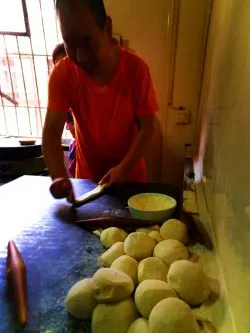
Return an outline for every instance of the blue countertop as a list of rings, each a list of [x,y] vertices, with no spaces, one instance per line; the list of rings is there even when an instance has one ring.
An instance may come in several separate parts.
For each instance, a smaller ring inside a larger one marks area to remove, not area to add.
[[[104,216],[125,216],[129,214],[127,208],[127,200],[130,195],[146,191],[156,191],[168,194],[179,200],[179,191],[170,185],[144,184],[132,184],[125,187],[107,192],[101,197],[75,210],[64,200],[54,200],[48,190],[50,182],[49,177],[25,176],[0,187],[0,312],[1,316],[0,325],[0,333],[10,333],[14,332],[37,333],[41,332],[52,333],[70,333],[91,332],[89,323],[84,323],[70,318],[64,308],[63,302],[69,288],[80,279],[91,276],[97,269],[97,257],[103,250],[98,238],[90,233],[76,226],[74,222],[79,219]],[[9,240],[14,240],[26,264],[28,279],[29,318],[27,327],[20,331],[15,326],[10,301],[7,294],[6,275],[5,269],[7,250],[7,244]],[[77,196],[92,189],[96,184],[83,180],[73,180]]]

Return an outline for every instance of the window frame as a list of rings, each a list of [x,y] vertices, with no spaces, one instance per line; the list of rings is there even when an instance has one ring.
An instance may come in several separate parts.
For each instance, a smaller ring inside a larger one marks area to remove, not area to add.
[[[21,0],[23,12],[23,16],[25,25],[25,30],[24,32],[6,31],[1,31],[0,29],[0,35],[11,36],[29,37],[30,37],[30,28],[29,24],[28,13],[27,9],[26,0]]]

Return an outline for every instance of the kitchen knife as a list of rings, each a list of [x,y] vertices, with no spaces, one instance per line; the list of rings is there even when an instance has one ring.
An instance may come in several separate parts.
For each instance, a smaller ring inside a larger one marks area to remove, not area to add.
[[[92,231],[101,228],[101,229],[105,229],[111,227],[115,227],[123,229],[133,229],[137,228],[148,227],[156,225],[158,223],[155,221],[149,221],[136,219],[128,217],[98,217],[100,218],[87,219],[83,219],[76,221],[76,225],[80,227],[89,231]]]
[[[102,185],[98,185],[97,187],[90,191],[74,199],[73,206],[78,207],[76,206],[80,206],[94,199],[100,195],[104,190],[107,185],[108,184],[104,184]]]

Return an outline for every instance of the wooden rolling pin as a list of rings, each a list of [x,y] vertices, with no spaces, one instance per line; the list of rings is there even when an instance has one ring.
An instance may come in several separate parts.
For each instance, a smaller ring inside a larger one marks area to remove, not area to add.
[[[155,221],[146,221],[132,218],[128,217],[99,217],[101,218],[85,219],[76,221],[76,225],[80,227],[89,231],[92,231],[101,228],[101,229],[105,229],[111,227],[115,227],[123,229],[131,229],[140,228],[144,227],[144,228],[156,225],[158,223]]]
[[[11,299],[13,302],[15,307],[18,324],[22,327],[26,325],[28,318],[27,290],[27,286],[26,269],[24,261],[14,242],[10,241],[8,244],[7,265],[7,275],[9,290],[11,294]]]

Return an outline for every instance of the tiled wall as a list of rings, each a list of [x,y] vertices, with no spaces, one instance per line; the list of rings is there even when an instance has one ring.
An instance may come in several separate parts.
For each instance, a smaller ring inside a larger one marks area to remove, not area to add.
[[[208,135],[205,150],[204,163],[205,189],[207,197],[207,203],[219,252],[227,290],[229,305],[233,314],[234,323],[238,333],[250,333],[250,32],[250,0],[216,0],[214,4],[208,48],[207,63],[204,80],[201,111],[208,112]]]

